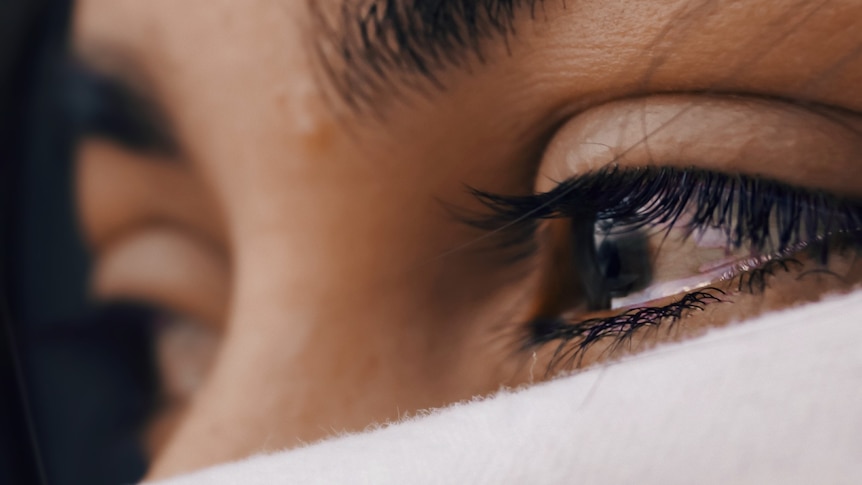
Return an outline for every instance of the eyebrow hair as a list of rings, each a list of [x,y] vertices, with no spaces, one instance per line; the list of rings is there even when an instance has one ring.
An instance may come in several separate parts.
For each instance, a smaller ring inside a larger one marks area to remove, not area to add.
[[[343,100],[355,110],[370,106],[383,93],[396,94],[405,87],[421,91],[446,88],[437,75],[446,68],[468,68],[471,62],[487,62],[483,46],[486,41],[499,38],[508,43],[508,38],[515,33],[515,19],[520,12],[528,12],[532,19],[545,0],[342,0],[338,11],[325,11],[318,0],[308,0],[314,23],[314,49],[328,80]]]
[[[64,66],[62,77],[62,94],[63,112],[75,138],[90,137],[102,138],[116,143],[130,150],[150,155],[169,157],[179,155],[180,149],[166,114],[156,99],[127,75],[121,73],[103,72],[87,65],[83,60],[75,59]]]

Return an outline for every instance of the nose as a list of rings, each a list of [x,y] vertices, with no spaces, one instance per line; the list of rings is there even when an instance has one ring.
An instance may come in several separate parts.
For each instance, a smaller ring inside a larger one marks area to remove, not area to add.
[[[397,136],[372,118],[358,118],[329,104],[300,29],[284,19],[303,19],[305,2],[259,2],[243,16],[202,2],[191,24],[171,9],[148,9],[143,3],[125,2],[122,8],[134,11],[129,24],[154,26],[128,42],[137,42],[159,86],[154,90],[167,107],[190,172],[212,197],[212,207],[187,214],[193,224],[205,210],[217,214],[229,266],[227,288],[221,297],[225,326],[211,371],[196,392],[164,448],[156,455],[149,478],[164,477],[269,450],[291,447],[346,430],[357,431],[370,424],[488,392],[501,381],[494,366],[495,348],[476,336],[486,330],[473,325],[491,314],[500,297],[481,285],[492,278],[468,259],[436,258],[465,238],[441,202],[463,192],[463,172],[478,172],[444,149],[434,157],[426,153],[443,144],[432,136],[419,143],[413,137],[422,127],[408,126]],[[474,149],[451,148],[452,154],[474,153],[483,142],[477,138]],[[103,24],[113,38],[127,38],[110,23]],[[207,42],[231,40],[219,49],[206,49]],[[156,32],[165,37],[154,43],[147,35]],[[165,193],[159,203],[172,204]]]
[[[270,450],[288,448],[346,431],[357,431],[373,423],[380,423],[399,418],[398,414],[441,405],[490,391],[497,381],[469,366],[471,358],[482,359],[482,354],[463,345],[468,337],[449,327],[455,323],[440,317],[436,329],[426,313],[439,316],[417,301],[409,284],[388,285],[366,272],[345,266],[328,267],[312,264],[317,279],[302,287],[302,280],[279,276],[280,268],[295,268],[295,274],[309,272],[277,257],[238,263],[235,300],[227,333],[213,372],[190,406],[183,423],[152,469],[153,477],[165,476]],[[273,254],[271,249],[257,254]]]
[[[464,345],[471,340],[467,318],[456,311],[464,296],[441,282],[450,280],[452,264],[424,263],[448,244],[430,229],[445,213],[422,181],[421,172],[385,166],[394,162],[378,152],[361,152],[336,123],[309,123],[309,117],[322,115],[303,109],[304,95],[282,105],[295,116],[284,116],[281,132],[256,131],[252,140],[235,137],[230,145],[216,142],[202,159],[201,170],[209,170],[229,228],[232,274],[225,335],[212,372],[194,398],[178,428],[153,465],[151,477],[163,477],[268,450],[292,447],[336,433],[398,418],[399,414],[436,406],[489,391],[498,382],[467,362],[481,358],[483,351]],[[226,140],[237,127],[225,131],[212,137]]]

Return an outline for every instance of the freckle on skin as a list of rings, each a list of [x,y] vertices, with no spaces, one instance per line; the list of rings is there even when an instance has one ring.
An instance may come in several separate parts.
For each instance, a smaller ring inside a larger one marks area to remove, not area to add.
[[[280,93],[276,95],[274,102],[279,110],[291,117],[292,127],[300,139],[306,152],[317,156],[332,147],[334,138],[337,134],[336,125],[321,101],[318,89],[312,82],[295,82],[290,93]]]

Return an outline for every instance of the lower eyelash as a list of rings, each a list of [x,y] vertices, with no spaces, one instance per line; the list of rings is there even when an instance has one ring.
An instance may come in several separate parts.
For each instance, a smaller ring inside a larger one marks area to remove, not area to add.
[[[691,311],[702,311],[707,304],[728,301],[721,298],[727,293],[717,288],[709,287],[684,295],[679,301],[660,307],[637,307],[611,317],[597,318],[574,322],[567,321],[562,318],[534,320],[528,324],[528,338],[524,349],[533,349],[554,341],[559,343],[550,360],[547,371],[549,373],[561,367],[580,367],[585,351],[597,343],[610,338],[614,341],[607,351],[614,352],[624,345],[630,344],[632,338],[637,331],[644,328],[656,328],[665,324],[673,325]]]
[[[631,308],[614,316],[573,321],[562,318],[538,318],[527,324],[527,335],[521,350],[532,350],[553,342],[558,342],[545,371],[549,374],[560,368],[576,368],[582,365],[585,352],[598,342],[611,339],[612,343],[604,352],[609,354],[620,350],[623,346],[630,345],[633,337],[640,330],[647,328],[667,328],[669,332],[674,326],[692,312],[703,311],[707,305],[715,303],[732,303],[726,291],[716,287],[705,287],[686,294],[676,301],[664,306]],[[728,288],[740,293],[760,294],[768,288],[769,279],[779,271],[787,272],[802,271],[804,264],[793,257],[770,259],[759,267],[741,272],[728,280]]]

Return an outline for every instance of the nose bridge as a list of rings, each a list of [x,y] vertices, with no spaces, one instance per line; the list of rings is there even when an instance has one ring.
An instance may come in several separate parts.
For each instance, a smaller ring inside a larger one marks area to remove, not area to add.
[[[248,339],[251,346],[261,346],[256,355],[273,354],[288,371],[301,370],[302,380],[313,381],[313,388],[334,383],[335,388],[355,380],[398,379],[413,372],[408,367],[420,363],[426,353],[428,320],[420,310],[421,274],[408,272],[407,278],[385,265],[405,267],[385,237],[376,243],[367,235],[358,234],[347,225],[339,232],[338,215],[322,213],[319,218],[329,217],[330,221],[310,220],[292,230],[253,239],[253,249],[237,250],[245,256],[238,257],[229,327],[232,332],[227,338]],[[311,227],[318,224],[335,226],[329,230]]]
[[[269,285],[240,281],[238,300],[232,314],[230,327],[210,379],[195,399],[187,418],[155,467],[153,473],[171,469],[173,457],[183,457],[182,467],[197,467],[259,452],[267,449],[291,447],[343,431],[357,431],[371,423],[397,419],[401,412],[441,405],[448,400],[470,397],[444,393],[426,374],[430,357],[421,334],[423,323],[406,320],[401,312],[380,304],[374,287],[363,292],[343,293],[346,286],[336,285],[329,292],[310,288],[307,294],[291,294],[272,280]],[[271,298],[269,292],[279,294],[280,307],[257,304]],[[198,450],[198,463],[188,462],[190,448]],[[447,372],[442,367],[433,372]],[[261,430],[269,430],[262,438]]]
[[[285,445],[321,437],[336,429],[355,429],[373,420],[397,418],[398,408],[428,407],[433,384],[420,377],[429,356],[423,329],[429,326],[415,306],[423,275],[398,272],[409,266],[411,254],[399,247],[405,243],[391,236],[400,224],[399,215],[377,204],[381,199],[373,197],[376,182],[355,168],[365,162],[334,147],[319,149],[316,131],[281,142],[293,159],[285,162],[297,167],[281,167],[282,172],[259,172],[237,204],[233,294],[223,357],[213,376],[216,386],[234,396],[233,415],[224,426],[247,426],[248,420],[271,419],[279,421],[278,441]],[[249,401],[249,396],[266,396],[259,400]],[[345,183],[345,177],[352,177],[354,183]],[[425,381],[424,389],[416,384]]]
[[[199,70],[178,73],[169,95],[185,107],[177,122],[193,164],[199,166],[224,210],[233,266],[227,330],[214,368],[152,473],[163,475],[233,459],[267,449],[290,447],[344,430],[359,430],[370,422],[397,418],[400,411],[431,407],[463,396],[439,391],[447,386],[435,377],[447,372],[429,339],[434,319],[420,303],[432,270],[408,271],[418,258],[420,216],[428,219],[429,194],[396,186],[406,178],[422,176],[407,170],[409,159],[384,167],[376,162],[397,158],[379,146],[359,143],[330,112],[298,32],[287,33],[276,23],[279,30],[265,33],[274,50],[261,54],[258,44],[241,44],[255,35],[237,35],[235,48],[213,53],[200,61]],[[245,25],[245,20],[235,19],[232,30]],[[264,31],[267,25],[245,27]]]
[[[231,356],[222,356],[215,377],[197,397],[185,420],[151,470],[155,476],[175,473],[275,449],[290,448],[341,432],[359,430],[371,423],[397,419],[402,411],[432,406],[440,403],[406,401],[400,398],[405,395],[415,400],[422,391],[415,381],[410,386],[391,378],[391,361],[373,359],[376,353],[365,347],[359,356],[331,354],[337,348],[316,346],[316,355],[306,353],[302,359],[287,357],[277,366],[278,359],[262,358],[250,359],[247,352],[237,352]]]

